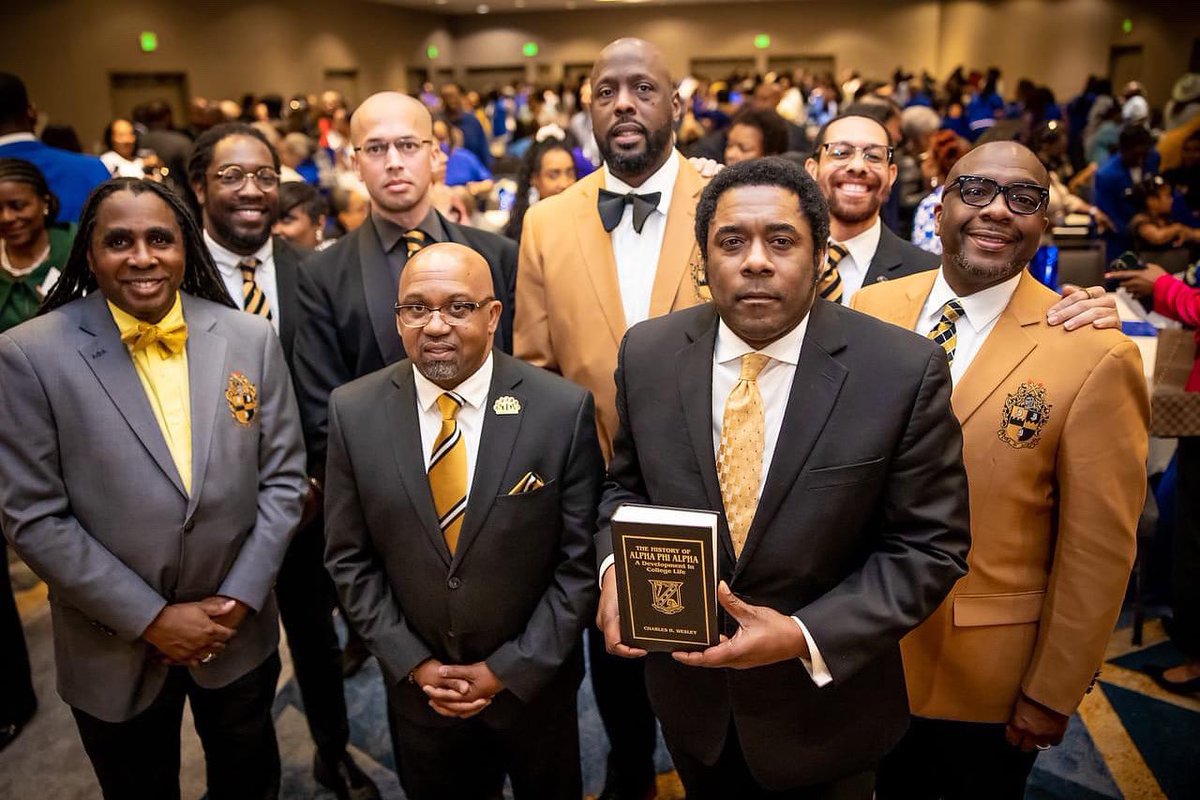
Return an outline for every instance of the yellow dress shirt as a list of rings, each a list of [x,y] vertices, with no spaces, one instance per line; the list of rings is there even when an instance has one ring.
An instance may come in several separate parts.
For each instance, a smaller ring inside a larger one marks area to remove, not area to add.
[[[186,348],[173,355],[163,346],[156,344],[135,352],[132,345],[128,345],[133,363],[186,491],[190,494],[192,478],[192,441],[190,417],[190,388]],[[123,339],[137,331],[139,320],[109,302],[108,306]],[[178,293],[173,307],[158,324],[166,329],[183,323],[182,305]]]

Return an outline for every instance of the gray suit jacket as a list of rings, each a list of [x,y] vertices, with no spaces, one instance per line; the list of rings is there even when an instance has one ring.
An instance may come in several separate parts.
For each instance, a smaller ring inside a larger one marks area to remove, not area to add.
[[[18,553],[49,586],[55,636],[59,692],[67,703],[105,721],[125,721],[146,708],[159,693],[168,672],[140,636],[165,605],[221,594],[245,602],[252,610],[218,659],[192,671],[196,683],[211,688],[226,685],[261,663],[276,649],[279,623],[271,589],[301,509],[307,486],[298,412],[279,341],[265,320],[183,294],[192,415],[193,491],[187,494],[104,297],[96,293],[0,334],[0,526]],[[235,420],[226,392],[233,372],[240,372],[257,388],[257,412],[246,426]]]

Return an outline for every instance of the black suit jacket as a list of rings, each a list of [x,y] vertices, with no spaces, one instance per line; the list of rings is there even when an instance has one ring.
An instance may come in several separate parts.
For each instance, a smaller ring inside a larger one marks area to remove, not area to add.
[[[863,287],[885,280],[892,280],[936,268],[940,265],[940,256],[921,249],[897,236],[885,223],[882,227],[879,244],[863,282]]]
[[[936,608],[965,570],[969,539],[968,496],[960,429],[950,407],[951,382],[943,351],[923,338],[820,299],[812,309],[774,455],[741,557],[735,561],[726,523],[721,516],[719,574],[743,600],[804,620],[833,676],[833,683],[818,689],[798,659],[747,670],[716,670],[682,666],[663,653],[647,656],[646,679],[651,701],[670,745],[711,765],[721,752],[731,716],[749,769],[764,786],[778,790],[835,779],[870,767],[895,744],[907,726],[908,709],[898,641]],[[625,501],[723,511],[712,440],[712,364],[718,318],[710,304],[634,325],[622,345],[616,374],[619,426],[600,512],[599,557],[611,553],[610,515]],[[737,624],[722,613],[722,631],[732,636]]]
[[[437,523],[422,452],[415,384],[411,362],[404,361],[338,388],[331,397],[326,495],[327,565],[351,622],[380,662],[402,711],[437,725],[419,688],[405,683],[407,674],[429,656],[455,665],[485,660],[506,688],[482,714],[486,722],[502,725],[533,709],[573,699],[583,673],[580,633],[593,616],[598,589],[592,542],[603,471],[591,393],[559,377],[494,351],[494,373],[486,407],[476,468],[458,546],[452,557]],[[537,490],[513,496],[507,493],[531,470],[546,483]],[[521,406],[518,414],[497,414],[492,406],[497,397],[514,397]]]
[[[300,308],[298,292],[299,275],[302,261],[312,253],[291,243],[277,235],[273,239],[273,256],[275,267],[277,300],[279,307],[279,335],[289,368],[294,373],[294,353],[296,333],[299,324]]]
[[[319,477],[324,473],[327,406],[333,388],[406,358],[397,328],[394,307],[398,291],[375,227],[367,222],[332,246],[305,259],[298,276],[298,293],[301,322],[295,334],[293,367],[309,459],[309,473]],[[486,259],[491,269],[496,298],[502,301],[503,309],[495,341],[497,349],[511,353],[517,257],[517,244],[498,235],[454,224],[440,217],[450,241],[468,246]]]

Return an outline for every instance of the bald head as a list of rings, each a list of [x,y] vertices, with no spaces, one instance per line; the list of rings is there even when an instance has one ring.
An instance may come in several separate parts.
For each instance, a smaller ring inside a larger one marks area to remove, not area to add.
[[[399,122],[409,127],[422,138],[430,138],[432,134],[432,117],[429,111],[419,100],[399,92],[389,91],[374,94],[369,97],[355,110],[350,121],[350,137],[353,144],[359,147],[371,130],[382,123]]]
[[[667,85],[672,85],[671,77],[663,51],[655,45],[645,40],[631,37],[626,37],[614,41],[602,49],[594,64],[591,79],[593,85],[597,80],[597,76],[613,63],[630,64],[637,64],[643,69],[659,78]]]
[[[492,281],[490,268],[486,260],[477,252],[461,244],[448,242],[429,245],[416,253],[406,264],[401,274],[399,285],[399,302],[405,302],[413,286],[419,287],[431,280],[458,284],[461,289],[461,293],[476,301],[492,296]]]
[[[947,184],[961,174],[980,175],[992,177],[988,172],[993,170],[1022,171],[1027,173],[1026,180],[1031,179],[1039,185],[1044,187],[1048,186],[1049,178],[1047,171],[1033,151],[1021,144],[1010,141],[996,141],[982,144],[976,147],[963,156],[951,169],[947,179]],[[1009,182],[1001,179],[1001,183]]]

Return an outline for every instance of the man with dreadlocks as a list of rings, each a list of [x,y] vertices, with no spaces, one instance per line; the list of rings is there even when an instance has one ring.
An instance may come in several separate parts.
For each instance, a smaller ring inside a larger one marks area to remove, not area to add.
[[[179,726],[185,698],[189,700],[205,753],[209,798],[276,798],[281,766],[270,711],[279,670],[277,611],[271,588],[300,515],[307,486],[299,418],[281,347],[269,323],[234,307],[189,211],[172,192],[150,181],[117,178],[102,185],[88,199],[62,276],[35,318],[0,335],[0,507],[0,526],[16,551],[50,587],[60,696],[70,705],[105,798],[179,797]]]

